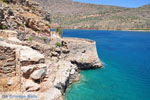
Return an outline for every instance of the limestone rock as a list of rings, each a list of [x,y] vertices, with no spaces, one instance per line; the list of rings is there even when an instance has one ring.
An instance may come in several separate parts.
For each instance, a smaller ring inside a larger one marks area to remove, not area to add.
[[[51,52],[51,55],[56,57],[60,55],[56,52]]]
[[[19,54],[19,59],[21,63],[22,66],[25,66],[33,64],[44,63],[45,60],[44,55],[35,50],[32,49],[32,48],[25,46],[13,44],[5,42],[1,42],[0,45],[0,46],[7,47],[14,49],[16,49],[16,50]]]
[[[24,66],[26,67],[22,67],[21,69],[23,73],[23,75],[25,78],[29,78],[30,74],[34,71],[35,67],[31,66]]]
[[[16,64],[16,62],[8,62],[4,64],[4,67],[11,66],[15,66]]]
[[[9,86],[12,86],[14,83],[13,79],[9,79],[7,82],[8,87]]]
[[[7,39],[11,41],[22,43],[21,42],[18,38],[17,40],[17,32],[16,31],[4,30],[0,30],[0,38]]]
[[[8,39],[8,38],[12,37],[16,37],[17,33],[16,31],[6,30],[0,30],[0,38]]]
[[[21,67],[21,71],[23,72],[23,76],[26,78],[29,78],[33,71],[40,68],[45,68],[46,64],[37,64],[33,65],[30,65]]]
[[[61,52],[61,50],[58,46],[56,49],[55,47],[55,51],[59,53]]]
[[[75,73],[75,69],[72,69],[70,72],[71,76],[72,75]]]
[[[59,59],[56,57],[52,57],[50,58],[54,61],[57,61]]]
[[[58,97],[59,99],[62,95],[60,91],[61,90],[59,90],[56,88],[52,88],[48,89],[49,90],[45,93],[44,94],[44,100],[58,100]]]
[[[44,60],[44,55],[40,54],[39,52],[28,47],[21,47],[20,52],[20,60],[21,62],[26,61],[39,62],[42,60]]]
[[[66,87],[69,85],[69,81],[67,80],[70,80],[71,76],[73,73],[72,69],[73,70],[74,68],[74,72],[76,68],[77,70],[77,67],[69,62],[70,61],[60,61],[57,63],[59,67],[57,71],[56,76],[54,83],[54,86],[62,91],[62,92],[65,91]]]
[[[65,54],[70,52],[71,51],[67,48],[62,48],[62,52],[65,53]]]
[[[43,69],[36,70],[32,73],[30,77],[34,80],[38,80],[44,78],[46,74],[46,68],[41,68]]]
[[[19,31],[17,35],[17,38],[22,41],[24,41],[26,37],[26,36],[25,32],[23,32]]]
[[[67,59],[68,61],[69,59],[72,63],[77,65],[79,69],[91,69],[98,68],[102,67],[102,63],[99,58],[97,53],[96,46],[96,42],[91,40],[76,38],[63,38],[63,41],[67,42],[67,46],[70,51],[69,56]]]
[[[10,37],[9,39],[8,37],[8,40],[16,42],[21,43],[21,42],[18,38],[14,37]]]
[[[31,80],[26,80],[24,84],[23,85],[26,91],[29,92],[38,91],[40,89],[40,85],[36,83]]]
[[[7,57],[1,56],[0,55],[0,60],[5,60],[6,58]]]
[[[48,23],[44,21],[31,18],[27,19],[27,26],[35,31],[39,31],[43,32],[50,33],[49,27],[47,25]]]

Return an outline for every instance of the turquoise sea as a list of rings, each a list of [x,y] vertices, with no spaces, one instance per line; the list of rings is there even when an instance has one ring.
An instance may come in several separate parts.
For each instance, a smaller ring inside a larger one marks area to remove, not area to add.
[[[65,96],[65,100],[150,100],[150,32],[142,32],[120,31],[112,31],[86,30],[64,30],[64,36],[67,37],[75,37],[86,38],[94,40],[97,42],[97,49],[99,56],[102,61],[104,65],[104,67],[100,69],[95,70],[81,71],[82,76],[80,81],[75,83],[69,88],[68,88],[66,93]]]

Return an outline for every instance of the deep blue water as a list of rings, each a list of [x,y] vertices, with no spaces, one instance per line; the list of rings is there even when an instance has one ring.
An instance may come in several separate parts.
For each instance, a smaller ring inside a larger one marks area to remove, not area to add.
[[[64,36],[67,37],[75,37],[86,38],[94,40],[97,42],[97,48],[100,59],[102,60],[104,64],[104,68],[96,70],[92,70],[84,71],[81,72],[82,77],[80,81],[78,82],[73,84],[67,91],[67,92],[65,96],[65,100],[150,100],[150,32],[139,32],[117,31],[108,31],[86,30],[64,30]]]

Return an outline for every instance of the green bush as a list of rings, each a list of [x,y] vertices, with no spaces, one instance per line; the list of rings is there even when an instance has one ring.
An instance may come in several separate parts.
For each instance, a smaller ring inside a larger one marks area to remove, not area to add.
[[[7,29],[9,28],[5,25],[0,25],[0,29]]]
[[[61,47],[63,45],[59,42],[57,42],[55,43],[56,47]]]
[[[61,27],[57,27],[56,30],[57,34],[58,33],[61,37],[63,33],[63,31]]]
[[[28,41],[32,41],[33,39],[33,37],[29,37],[28,40]]]
[[[51,25],[50,24],[46,25],[50,28],[51,28]]]

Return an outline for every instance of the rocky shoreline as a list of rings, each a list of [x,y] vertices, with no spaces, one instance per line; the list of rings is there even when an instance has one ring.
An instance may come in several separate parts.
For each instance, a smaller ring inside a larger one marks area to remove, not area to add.
[[[29,1],[23,0],[15,0],[9,1],[6,3],[2,3],[0,7],[0,25],[2,26],[0,30],[0,82],[1,80],[0,86],[1,98],[3,95],[7,95],[7,99],[16,100],[20,99],[27,100],[31,100],[35,97],[34,99],[43,100],[63,100],[63,95],[65,92],[67,87],[75,81],[80,77],[79,70],[85,70],[98,68],[102,67],[102,63],[99,58],[97,53],[95,41],[77,38],[69,38],[53,37],[49,29],[49,14],[45,12],[40,9],[37,3]],[[29,97],[25,95],[31,95]]]
[[[21,90],[23,92],[37,92],[39,93],[39,99],[44,98],[44,100],[55,100],[55,99],[59,100],[58,97],[61,97],[65,91],[68,86],[73,82],[74,82],[77,77],[79,77],[79,72],[80,70],[84,70],[103,67],[102,66],[102,64],[97,55],[96,47],[94,41],[84,40],[86,39],[72,38],[64,38],[56,40],[52,40],[49,44],[42,44],[35,41],[30,42],[26,41],[21,41],[12,35],[10,37],[4,38],[4,34],[6,37],[12,33],[16,33],[13,31],[1,30],[0,33],[3,33],[3,38],[1,34],[0,39],[1,37],[0,42],[1,64],[1,78],[7,78],[8,83],[9,81],[13,81],[12,83],[9,83],[10,87],[8,85],[8,89],[15,86],[17,84],[22,89],[17,89],[12,91],[17,92]],[[58,41],[63,44],[60,46],[54,45],[58,42]],[[8,59],[7,56],[8,54],[12,57],[15,57],[10,60],[10,57]],[[12,41],[11,38],[15,38],[15,41]],[[52,95],[51,99],[48,95]],[[8,53],[8,52],[13,53],[11,54]],[[16,78],[16,81],[13,80]],[[15,73],[12,75],[10,74]],[[4,92],[7,92],[7,88],[6,91]],[[40,94],[41,92],[43,95]],[[7,60],[6,62],[4,61]],[[3,92],[5,91],[0,91]]]

